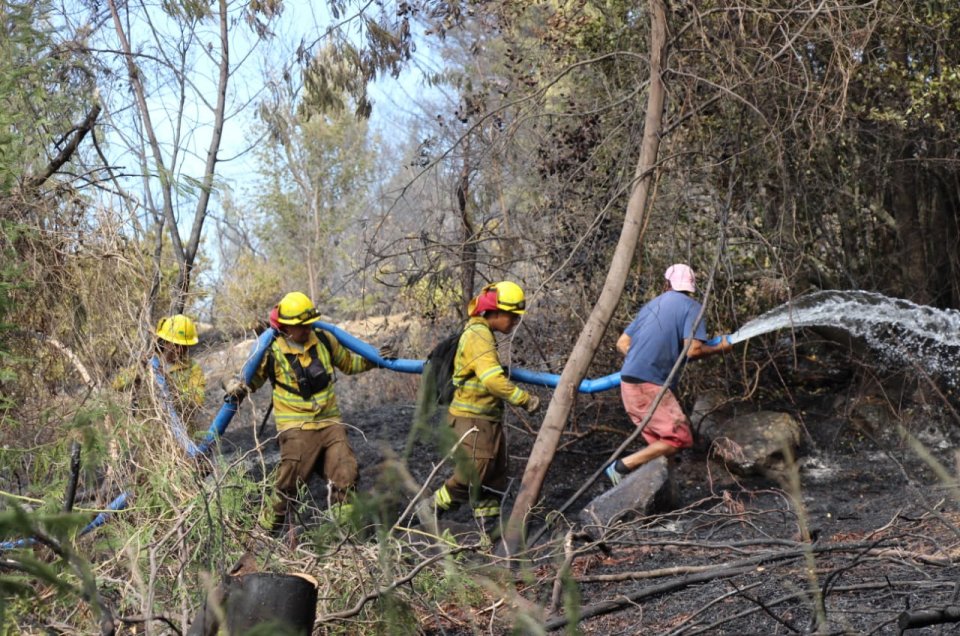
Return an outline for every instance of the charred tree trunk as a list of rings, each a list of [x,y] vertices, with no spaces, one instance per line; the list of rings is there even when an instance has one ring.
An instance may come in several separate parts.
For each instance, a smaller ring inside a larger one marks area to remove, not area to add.
[[[285,633],[310,635],[316,618],[317,584],[304,576],[254,572],[240,573],[256,566],[252,557],[245,555],[234,569],[239,572],[228,575],[211,593],[187,632],[187,636],[214,636],[221,629],[220,617],[224,615],[227,634],[243,635],[255,629],[263,630],[271,628],[283,629]]]
[[[285,628],[289,634],[311,635],[316,614],[317,586],[301,576],[266,573],[257,573],[231,578],[226,588],[226,613],[227,633],[242,635],[258,627],[262,629],[267,625]]]

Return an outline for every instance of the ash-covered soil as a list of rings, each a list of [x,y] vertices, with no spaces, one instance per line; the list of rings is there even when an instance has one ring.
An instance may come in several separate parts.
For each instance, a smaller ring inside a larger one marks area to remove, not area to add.
[[[574,621],[583,634],[791,634],[898,634],[897,618],[906,612],[922,620],[921,610],[939,610],[960,605],[960,512],[956,487],[958,427],[953,410],[920,392],[896,398],[866,388],[850,373],[790,387],[788,399],[764,395],[732,404],[731,410],[787,410],[801,421],[806,432],[798,453],[796,479],[780,476],[736,477],[712,459],[703,442],[673,459],[679,508],[627,522],[605,534],[602,544],[581,533],[576,521],[578,510],[610,486],[601,478],[573,505],[523,564],[536,582],[519,586],[520,593],[544,609],[541,619],[554,630]],[[368,492],[396,486],[396,478],[382,479],[384,465],[400,458],[417,486],[422,485],[440,459],[432,444],[409,440],[418,377],[375,370],[356,377],[338,376],[338,393],[361,471],[360,491]],[[594,473],[632,430],[614,392],[580,398],[545,483],[541,510],[530,526],[536,529],[546,511],[558,508]],[[518,486],[542,416],[512,410],[507,417],[512,495]],[[224,453],[249,450],[270,396],[267,386],[245,405],[224,438]],[[435,617],[422,625],[426,633],[473,633],[473,629]],[[960,623],[943,623],[906,632],[910,634],[960,633]],[[397,511],[402,510],[409,484],[395,494]],[[442,466],[427,490],[436,488],[449,471]],[[559,575],[567,582],[555,597],[552,583]],[[311,484],[319,500],[324,486],[318,478]],[[276,441],[265,445],[266,457],[276,452]],[[271,418],[264,428],[265,437],[275,433]],[[492,634],[508,630],[491,623]],[[536,389],[547,400],[550,390]]]

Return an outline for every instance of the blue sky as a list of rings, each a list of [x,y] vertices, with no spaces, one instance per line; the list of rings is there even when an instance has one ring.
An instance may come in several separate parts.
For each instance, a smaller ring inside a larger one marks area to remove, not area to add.
[[[229,119],[225,124],[219,154],[217,177],[219,185],[230,187],[240,197],[253,180],[257,168],[250,149],[256,125],[256,103],[262,96],[265,83],[280,74],[285,66],[298,74],[293,62],[301,42],[312,42],[329,29],[332,22],[325,4],[300,1],[285,3],[283,12],[271,26],[274,37],[261,41],[239,21],[230,30],[231,67],[237,70],[229,85],[228,100]],[[182,106],[187,122],[181,129],[179,146],[180,159],[176,173],[182,185],[202,175],[212,128],[212,104],[215,99],[217,70],[216,60],[204,54],[204,45],[218,43],[217,22],[209,19],[198,32],[198,38],[192,45],[188,76],[193,85]],[[414,102],[433,92],[424,83],[422,68],[435,66],[438,58],[422,43],[408,69],[397,79],[388,76],[369,87],[375,105],[370,127],[384,138],[396,142],[407,138],[408,119],[416,109]],[[109,153],[111,162],[127,173],[139,173],[136,156],[126,150],[118,135],[125,133],[132,138],[125,143],[136,145],[136,135],[122,109],[131,100],[124,70],[117,75],[116,93],[104,95],[113,127],[106,130],[114,136]],[[176,132],[174,116],[180,108],[180,96],[148,72],[145,76],[148,92],[148,105],[157,135],[169,156]],[[132,48],[149,56],[176,55],[175,47],[167,45],[157,49],[152,41],[151,27],[176,34],[176,24],[158,10],[150,10],[148,23],[142,14],[133,16],[140,21],[130,24],[129,33]],[[181,190],[177,207],[181,237],[188,235],[195,206],[195,195]],[[119,49],[112,22],[107,22],[100,33],[93,34],[91,45],[106,51]],[[142,181],[132,177],[127,185],[130,192],[142,192]],[[117,68],[122,62],[120,55],[101,54]],[[204,243],[210,244],[213,222],[204,225]],[[214,195],[209,210],[215,215],[219,214],[220,200]],[[347,24],[346,35],[357,38],[356,25]],[[235,9],[234,17],[239,18],[239,11]]]

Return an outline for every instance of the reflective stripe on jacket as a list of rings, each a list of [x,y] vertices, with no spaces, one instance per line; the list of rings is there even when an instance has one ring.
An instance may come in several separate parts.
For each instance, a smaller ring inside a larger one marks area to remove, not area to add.
[[[278,432],[294,428],[306,430],[318,430],[340,421],[340,411],[334,390],[334,367],[349,375],[359,373],[373,368],[374,364],[351,352],[341,345],[333,335],[323,330],[321,337],[325,337],[331,346],[331,352],[319,342],[317,331],[312,331],[302,349],[294,343],[289,343],[284,336],[278,335],[271,345],[271,355],[265,355],[250,384],[252,390],[256,390],[266,382],[269,376],[267,366],[272,359],[276,381],[272,395],[275,419]],[[307,399],[281,385],[293,388],[298,387],[298,380],[285,354],[295,354],[303,368],[309,367],[312,359],[310,349],[315,349],[315,354],[332,379],[327,386]]]
[[[448,413],[456,417],[471,417],[490,420],[501,420],[503,413],[503,400],[518,406],[525,404],[529,398],[529,394],[508,379],[499,359],[495,337],[484,318],[478,316],[470,319],[460,338],[454,361],[453,383],[456,388]]]

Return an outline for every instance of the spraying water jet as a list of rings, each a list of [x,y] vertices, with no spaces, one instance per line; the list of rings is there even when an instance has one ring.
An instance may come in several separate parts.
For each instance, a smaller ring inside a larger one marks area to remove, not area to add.
[[[960,386],[956,360],[960,350],[960,311],[919,305],[907,300],[888,297],[878,293],[860,290],[825,290],[801,296],[748,322],[727,337],[732,344],[767,333],[787,328],[794,329],[806,327],[835,327],[861,338],[888,363],[899,365],[916,365],[931,373],[935,373],[954,386]]]

